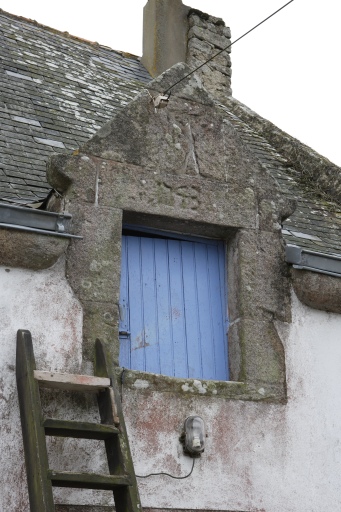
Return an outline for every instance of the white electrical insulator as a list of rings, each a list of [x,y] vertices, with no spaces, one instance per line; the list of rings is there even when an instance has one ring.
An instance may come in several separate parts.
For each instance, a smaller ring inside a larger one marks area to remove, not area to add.
[[[155,114],[159,108],[160,109],[167,107],[169,101],[170,95],[160,94],[157,96],[153,97],[147,89],[147,91],[153,103],[154,107]]]

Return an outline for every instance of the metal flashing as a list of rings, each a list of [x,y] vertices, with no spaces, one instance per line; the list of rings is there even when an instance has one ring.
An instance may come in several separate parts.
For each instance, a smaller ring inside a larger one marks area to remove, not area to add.
[[[337,277],[341,277],[341,257],[336,255],[332,255],[314,252],[294,245],[286,245],[286,261],[292,264],[294,268],[299,269],[308,270],[333,276]]]
[[[0,203],[0,227],[15,229],[43,234],[73,238],[83,238],[79,236],[73,235],[69,233],[70,223],[72,216],[68,213],[62,213],[50,212],[5,204]]]

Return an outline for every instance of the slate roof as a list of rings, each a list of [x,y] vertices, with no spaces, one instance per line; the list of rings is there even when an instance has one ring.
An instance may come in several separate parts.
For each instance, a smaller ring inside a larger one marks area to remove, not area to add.
[[[297,206],[295,212],[283,222],[282,234],[287,244],[295,245],[311,251],[332,255],[341,255],[341,207],[334,202],[329,202],[321,198],[315,197],[302,185],[300,172],[293,167],[289,161],[275,150],[264,137],[260,136],[255,130],[237,116],[227,107],[220,104],[219,107],[223,109],[229,120],[235,127],[248,148],[272,177],[286,196],[297,199]]]
[[[78,147],[91,137],[115,112],[130,101],[151,78],[137,57],[73,37],[25,19],[0,11],[0,200],[23,203],[30,203],[43,200],[51,188],[46,182],[46,162],[52,153],[70,151]]]
[[[0,10],[0,124],[0,200],[25,204],[43,201],[50,190],[45,174],[45,163],[52,153],[71,151],[87,141],[117,110],[122,108],[150,81],[150,77],[137,57],[110,49],[57,31],[28,20],[5,13]],[[313,196],[302,183],[300,171],[262,134],[259,128],[262,119],[254,113],[243,116],[236,100],[231,98],[222,109],[249,149],[278,184],[285,195],[297,198],[298,208],[283,224],[285,242],[328,255],[341,255],[341,210],[339,202],[329,202],[324,198]],[[336,182],[340,182],[340,169],[332,167]]]

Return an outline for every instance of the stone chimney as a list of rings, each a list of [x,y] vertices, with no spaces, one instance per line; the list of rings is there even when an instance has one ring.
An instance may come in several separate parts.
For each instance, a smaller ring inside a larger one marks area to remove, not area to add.
[[[226,27],[224,21],[186,6],[182,4],[182,0],[148,0],[144,10],[143,33],[143,55],[141,61],[151,75],[155,77],[178,62],[186,62],[192,70],[197,67],[230,44],[231,40],[230,28]],[[226,97],[231,95],[231,68],[230,49],[227,49],[197,72],[201,79],[205,88],[222,103]]]

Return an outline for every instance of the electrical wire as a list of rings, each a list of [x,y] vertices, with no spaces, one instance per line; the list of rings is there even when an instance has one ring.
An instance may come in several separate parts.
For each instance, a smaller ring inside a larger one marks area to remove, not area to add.
[[[193,462],[192,467],[189,473],[185,476],[180,477],[172,475],[168,473],[162,472],[157,473],[153,473],[146,475],[137,475],[136,473],[136,477],[141,478],[147,478],[151,476],[156,476],[163,475],[167,476],[171,478],[180,480],[188,478],[192,473],[194,468],[195,459],[193,457]]]
[[[174,87],[184,80],[190,76],[205,65],[232,46],[234,44],[239,41],[254,30],[274,16],[295,0],[291,0],[274,12],[245,33],[227,46],[221,50],[212,57],[196,68],[190,72],[182,78],[176,82],[165,91],[164,94],[165,95]]]

